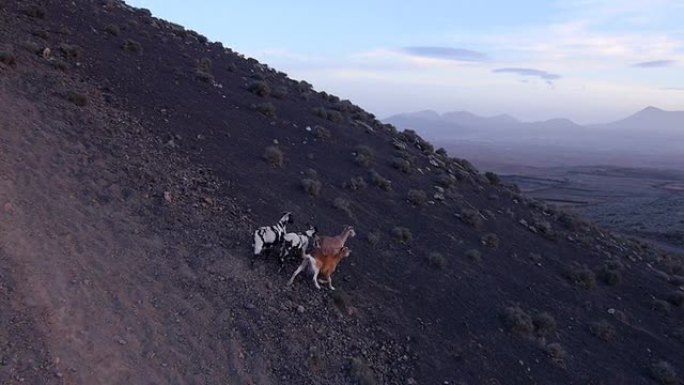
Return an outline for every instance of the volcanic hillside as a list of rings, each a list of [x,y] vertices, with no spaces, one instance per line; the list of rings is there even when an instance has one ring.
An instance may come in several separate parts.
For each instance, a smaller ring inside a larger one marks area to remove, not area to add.
[[[0,0],[0,384],[607,384],[675,384],[684,373],[683,263],[680,258],[610,234],[590,224],[521,196],[491,173],[481,174],[467,162],[437,150],[410,131],[398,132],[350,102],[322,92],[181,27],[114,0],[48,0],[37,2]],[[282,271],[276,259],[261,258],[251,267],[251,234],[257,226],[274,224],[284,210],[295,213],[291,230],[304,230],[308,221],[325,234],[337,234],[349,223],[359,234],[347,242],[353,253],[341,263],[334,280],[338,290],[316,290],[307,275],[288,288],[285,283],[300,261],[290,260]]]

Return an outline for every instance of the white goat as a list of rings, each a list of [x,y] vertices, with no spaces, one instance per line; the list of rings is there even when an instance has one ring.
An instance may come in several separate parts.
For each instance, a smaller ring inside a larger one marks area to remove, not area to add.
[[[265,226],[261,227],[254,232],[254,256],[252,263],[263,251],[270,252],[276,248],[280,248],[282,250],[283,241],[286,233],[286,225],[293,223],[292,213],[286,212],[274,226]]]

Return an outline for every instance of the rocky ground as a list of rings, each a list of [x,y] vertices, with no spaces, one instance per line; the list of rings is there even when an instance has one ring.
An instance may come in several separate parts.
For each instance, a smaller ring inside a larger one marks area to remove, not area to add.
[[[43,1],[0,1],[0,344],[0,384],[335,384],[534,383],[623,384],[678,383],[684,361],[682,316],[684,269],[681,257],[612,235],[596,226],[526,198],[492,174],[480,175],[468,162],[438,151],[411,132],[398,132],[351,103],[320,91],[194,33],[113,0]],[[352,223],[359,235],[348,242],[353,251],[335,275],[337,291],[317,290],[303,277],[290,288],[284,285],[299,261],[290,261],[282,272],[276,260],[260,259],[251,268],[250,235],[256,226],[274,223],[284,210],[295,212],[295,230],[314,222],[324,234],[333,234]]]

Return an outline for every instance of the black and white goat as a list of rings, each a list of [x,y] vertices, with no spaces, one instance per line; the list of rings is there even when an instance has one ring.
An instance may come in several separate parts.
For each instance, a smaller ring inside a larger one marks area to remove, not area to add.
[[[254,258],[252,262],[253,263],[257,256],[261,255],[263,251],[269,253],[276,249],[281,253],[285,234],[287,234],[286,225],[293,223],[293,217],[290,212],[286,212],[275,225],[269,226],[264,226],[257,229],[254,233]]]
[[[304,257],[308,246],[312,241],[318,232],[315,226],[309,225],[309,229],[302,233],[285,233],[283,244],[280,255],[281,268],[284,264],[286,256],[295,255],[300,258]]]

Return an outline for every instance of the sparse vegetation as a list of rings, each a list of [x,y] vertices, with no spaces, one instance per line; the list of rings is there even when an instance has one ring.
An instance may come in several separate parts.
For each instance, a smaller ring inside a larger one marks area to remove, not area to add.
[[[347,199],[343,197],[338,197],[334,199],[333,203],[333,207],[346,213],[348,217],[352,218],[354,217],[353,213],[351,209],[351,202]]]
[[[544,350],[547,355],[552,359],[552,361],[558,365],[563,366],[565,365],[565,358],[567,354],[564,349],[560,343],[551,343],[544,346]]]
[[[10,52],[6,51],[0,51],[0,63],[4,64],[8,66],[16,66],[16,59],[15,55]]]
[[[480,262],[482,258],[480,251],[476,249],[470,249],[465,252],[465,256],[471,261],[476,262]]]
[[[86,106],[88,104],[88,100],[86,96],[85,95],[75,91],[68,91],[66,95],[66,99],[72,103],[77,106],[82,107]]]
[[[486,233],[488,234],[483,235],[481,239],[481,243],[486,246],[490,248],[495,249],[499,247],[500,241],[497,235],[493,233]]]
[[[483,218],[477,210],[471,209],[466,208],[461,210],[460,217],[461,221],[477,229],[481,227],[483,223]]]
[[[332,137],[331,131],[327,128],[323,126],[317,125],[313,128],[313,133],[316,138],[323,141],[328,140]]]
[[[311,178],[306,178],[301,180],[301,183],[303,188],[306,193],[313,197],[319,196],[322,185],[322,184],[319,180]]]
[[[391,163],[392,167],[401,171],[407,174],[411,172],[411,163],[407,160],[400,157],[394,157]]]
[[[417,189],[410,189],[407,195],[409,202],[416,206],[421,206],[427,203],[427,196],[425,192],[425,191]]]
[[[143,51],[142,45],[138,42],[134,40],[130,39],[128,39],[123,43],[122,47],[125,51],[133,53],[138,55],[142,55]]]
[[[532,318],[523,310],[518,306],[509,306],[504,309],[503,316],[503,320],[509,331],[521,334],[527,334],[531,333],[534,329]]]
[[[43,19],[46,17],[47,13],[46,9],[44,7],[34,4],[32,4],[27,6],[23,9],[23,13],[28,16],[34,18]]]
[[[59,48],[62,53],[67,60],[76,61],[80,60],[82,57],[82,48],[76,45],[64,44],[60,44]]]
[[[106,26],[104,30],[108,33],[113,36],[119,36],[120,32],[120,31],[119,27],[113,24],[110,24]]]
[[[286,99],[288,95],[288,91],[287,87],[283,86],[277,86],[271,93],[272,96],[278,99]]]
[[[271,90],[267,83],[263,81],[258,80],[253,82],[248,85],[248,90],[252,93],[258,96],[262,97],[266,97],[270,96],[271,92]]]
[[[448,174],[445,173],[438,176],[435,180],[435,184],[444,188],[448,188],[452,187],[455,183],[456,182],[454,178]]]
[[[397,240],[401,243],[408,243],[412,241],[413,237],[412,233],[409,229],[405,227],[397,226],[392,229],[392,234],[395,238]]]
[[[269,163],[274,167],[278,167],[280,168],[284,166],[284,156],[282,151],[276,146],[269,146],[265,148],[264,153],[262,157]]]
[[[615,337],[616,333],[615,329],[609,322],[605,320],[600,320],[602,321],[593,322],[589,324],[589,330],[592,335],[604,341],[609,342]]]
[[[570,267],[566,270],[565,275],[570,281],[579,286],[586,289],[590,289],[594,287],[596,282],[596,277],[594,272],[585,265],[580,265],[575,263]]]
[[[205,57],[200,60],[196,63],[195,77],[199,80],[206,83],[214,83],[214,77],[212,73],[212,68],[213,64],[211,59]]]
[[[268,102],[263,102],[265,103],[261,103],[254,105],[254,109],[258,112],[268,117],[274,118],[276,115],[276,108],[272,103]]]
[[[615,268],[614,265],[606,264],[599,270],[598,278],[604,283],[609,286],[615,286],[619,285],[622,281],[622,275],[619,269]]]
[[[313,114],[329,121],[339,123],[344,120],[344,116],[338,111],[328,109],[321,107],[317,107],[312,110]]]
[[[547,336],[551,335],[555,332],[557,327],[555,319],[550,313],[546,312],[542,312],[537,314],[533,318],[533,324],[535,329],[535,333],[540,336]]]
[[[536,220],[534,223],[534,227],[541,235],[547,239],[551,240],[555,240],[557,239],[557,235],[556,233],[549,222],[544,220]]]
[[[370,245],[374,247],[375,247],[380,243],[381,237],[380,233],[376,231],[372,231],[367,233],[367,240]]]
[[[373,150],[369,146],[365,145],[358,145],[355,149],[355,154],[354,161],[356,164],[366,168],[368,168],[372,166],[375,154]]]
[[[390,180],[383,177],[378,173],[374,171],[371,171],[370,177],[373,184],[374,184],[384,190],[387,191],[391,190],[391,182]]]
[[[679,383],[678,375],[674,368],[669,362],[663,361],[659,361],[654,363],[650,366],[650,376],[661,384],[666,385],[673,385]]]
[[[493,185],[500,185],[500,178],[496,173],[487,171],[484,175],[489,182],[489,183]]]
[[[358,191],[359,190],[364,189],[368,186],[365,180],[362,176],[357,176],[359,177],[352,177],[349,182],[347,182],[344,186],[354,191]]]
[[[428,262],[431,266],[439,269],[443,269],[447,267],[447,261],[441,253],[435,252],[431,252],[433,253],[428,254],[427,258]]]
[[[64,72],[65,71],[67,70],[69,66],[67,62],[64,61],[59,59],[55,59],[52,63],[54,68]]]
[[[400,139],[405,142],[411,144],[409,143],[414,143],[418,141],[419,138],[417,134],[414,130],[410,129],[405,129],[400,135]]]

